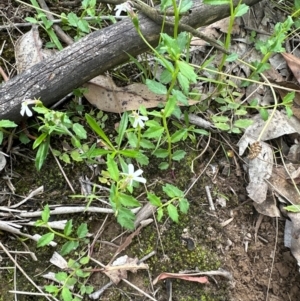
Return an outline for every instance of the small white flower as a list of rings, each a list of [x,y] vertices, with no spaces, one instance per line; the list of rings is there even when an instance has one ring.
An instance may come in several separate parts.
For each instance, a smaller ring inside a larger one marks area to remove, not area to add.
[[[133,164],[128,164],[128,173],[121,173],[126,176],[126,180],[129,186],[132,186],[133,181],[134,181],[142,183],[146,183],[146,179],[140,176],[143,172],[143,170],[139,169],[135,171],[134,172],[134,168]]]
[[[139,116],[139,112],[133,111],[131,115],[129,116],[134,118],[134,121],[132,126],[134,127],[132,128],[136,128],[138,126],[142,128],[144,127],[144,122],[148,120],[148,117],[140,115]]]
[[[116,17],[120,17],[121,13],[121,12],[125,11],[123,12],[132,12],[133,10],[133,9],[130,2],[128,1],[129,2],[125,2],[121,4],[116,5],[114,10],[116,11],[115,16]]]
[[[31,117],[33,114],[29,107],[27,106],[30,104],[36,104],[37,102],[37,100],[27,99],[28,100],[24,100],[21,105],[21,109],[20,113],[23,117],[25,113],[27,115],[25,116]]]

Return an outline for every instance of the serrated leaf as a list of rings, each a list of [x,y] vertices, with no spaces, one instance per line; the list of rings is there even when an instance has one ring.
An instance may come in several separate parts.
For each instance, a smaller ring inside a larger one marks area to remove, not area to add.
[[[120,174],[117,163],[116,162],[112,156],[108,155],[107,158],[106,162],[107,164],[107,169],[112,180],[114,180],[116,183],[119,179],[119,176]]]
[[[171,198],[178,197],[183,197],[184,195],[183,191],[181,190],[177,187],[171,184],[166,184],[166,185],[162,187],[164,192]]]
[[[47,223],[50,217],[50,209],[48,204],[46,204],[41,214],[42,221],[45,223]]]
[[[65,282],[68,277],[68,274],[65,272],[57,272],[59,273],[55,273],[55,279],[61,282]]]
[[[0,127],[3,128],[13,128],[17,126],[17,124],[9,120],[0,120]]]
[[[169,155],[168,150],[164,149],[157,149],[153,154],[155,157],[160,158],[165,158]]]
[[[178,221],[178,219],[179,217],[177,208],[172,204],[169,204],[167,207],[168,212],[169,216],[173,221],[177,223]]]
[[[187,214],[189,207],[190,204],[189,203],[187,199],[183,198],[179,200],[179,207],[181,212],[185,214]]]
[[[137,199],[136,199],[132,196],[128,195],[124,193],[120,193],[119,196],[119,200],[123,206],[130,207],[137,207],[141,206],[141,205]]]
[[[159,167],[160,170],[164,170],[168,169],[169,165],[169,163],[165,162],[161,162],[158,167]]]
[[[159,94],[163,95],[167,94],[167,90],[166,86],[160,83],[153,80],[147,79],[146,82],[147,87],[153,92],[157,94]]]
[[[253,120],[249,119],[240,119],[236,121],[235,120],[234,125],[235,127],[242,128],[244,129],[248,127],[253,124]]]
[[[62,289],[61,296],[63,300],[64,301],[72,301],[73,297],[72,299],[72,295],[69,289],[70,288],[64,287]]]
[[[217,127],[219,129],[224,130],[222,131],[226,131],[230,130],[230,126],[226,123],[222,123],[218,122],[214,124],[216,128]]]
[[[88,235],[88,231],[87,224],[85,223],[83,223],[78,227],[77,232],[77,236],[78,238],[82,238],[86,237],[87,233]]]
[[[79,139],[85,139],[87,138],[87,134],[86,131],[82,125],[78,123],[74,123],[72,128],[76,135]]]
[[[163,134],[164,130],[165,129],[161,126],[157,127],[151,127],[146,130],[143,134],[143,137],[146,138],[155,138],[159,137]]]
[[[46,285],[45,287],[44,285],[45,291],[50,293],[55,294],[59,291],[59,288],[53,285]]]
[[[163,216],[163,209],[162,208],[158,208],[157,213],[157,220],[160,221],[161,221],[161,220]]]
[[[54,237],[54,233],[50,232],[52,233],[47,233],[41,236],[37,243],[37,246],[38,248],[41,247],[48,245],[49,243],[53,241]]]
[[[84,256],[86,257],[82,257],[80,260],[80,263],[83,265],[87,264],[88,262],[89,264],[90,258],[88,256]]]
[[[67,242],[63,245],[61,249],[60,254],[63,256],[68,254],[74,250],[79,246],[79,242],[77,241],[69,241]]]
[[[192,82],[195,83],[197,82],[197,76],[195,72],[193,67],[192,67],[187,63],[183,61],[178,61],[177,63],[180,71],[183,76],[184,76]]]
[[[147,197],[150,203],[155,206],[158,207],[162,206],[162,202],[161,201],[159,196],[158,198],[155,194],[149,193],[147,193]]]
[[[69,220],[68,220],[64,228],[64,233],[66,236],[70,236],[70,235],[72,231],[73,226],[72,221],[72,219],[71,219]]]
[[[186,153],[186,152],[182,150],[179,150],[175,151],[172,155],[172,160],[177,161],[179,161],[185,157]]]

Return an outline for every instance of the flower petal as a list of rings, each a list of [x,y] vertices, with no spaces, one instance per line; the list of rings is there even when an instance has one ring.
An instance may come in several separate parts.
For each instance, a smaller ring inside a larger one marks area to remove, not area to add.
[[[142,177],[136,177],[132,180],[142,183],[146,183],[146,179]]]
[[[139,169],[133,173],[133,176],[134,178],[137,177],[143,173],[143,170]]]
[[[133,176],[134,174],[134,168],[133,164],[128,164],[128,175],[129,175]]]

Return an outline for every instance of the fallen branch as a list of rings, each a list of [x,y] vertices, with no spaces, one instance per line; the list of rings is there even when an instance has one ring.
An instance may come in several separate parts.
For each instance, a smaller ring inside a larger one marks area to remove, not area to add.
[[[21,102],[26,99],[40,98],[46,106],[50,106],[72,91],[98,75],[127,61],[128,61],[128,54],[135,56],[146,51],[147,47],[137,33],[129,18],[108,27],[90,34],[79,41],[41,62],[35,65],[7,82],[0,87],[0,119],[9,119],[17,122],[21,121],[20,108]],[[205,5],[196,1],[189,14],[190,15],[182,17],[181,23],[196,28],[210,24],[225,17],[229,16],[230,11],[228,5],[214,6]],[[155,46],[159,41],[161,26],[157,24],[141,13],[139,15],[139,23],[142,31],[148,42]],[[248,5],[253,5],[261,0],[246,0],[242,1]],[[173,31],[169,27],[168,31]]]

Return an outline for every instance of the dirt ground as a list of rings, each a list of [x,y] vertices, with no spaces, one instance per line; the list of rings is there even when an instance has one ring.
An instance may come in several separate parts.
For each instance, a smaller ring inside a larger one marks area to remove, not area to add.
[[[246,193],[247,177],[245,173],[238,174],[242,168],[243,161],[236,156],[237,164],[231,159],[226,169],[223,163],[226,159],[222,150],[218,150],[210,165],[208,162],[220,143],[229,146],[217,134],[208,151],[195,162],[195,175],[191,171],[191,162],[204,148],[190,143],[186,144],[187,159],[174,165],[172,170],[166,173],[158,170],[155,158],[145,170],[148,176],[149,190],[160,190],[160,183],[173,183],[185,191],[193,185],[187,196],[190,203],[189,214],[180,216],[180,222],[176,224],[166,218],[160,223],[155,221],[143,229],[128,248],[119,255],[142,258],[154,250],[156,254],[145,261],[149,266],[149,270],[139,270],[135,273],[129,273],[128,280],[156,300],[190,301],[295,301],[300,300],[300,283],[299,268],[289,249],[284,247],[284,217],[277,219],[268,217],[264,217],[257,232],[257,240],[255,241],[256,223],[260,217],[253,207]],[[10,154],[10,160],[0,176],[1,210],[18,202],[31,191],[41,185],[45,185],[45,193],[24,204],[20,209],[30,211],[41,209],[46,203],[79,205],[86,204],[84,199],[72,199],[68,197],[71,193],[54,160],[50,157],[41,172],[37,174],[32,159],[34,155],[30,144],[27,148],[16,141]],[[94,234],[101,232],[92,248],[82,247],[81,252],[91,252],[92,257],[104,264],[108,264],[118,247],[129,234],[124,232],[111,215],[86,213],[59,218],[73,218],[74,223],[87,222],[89,231]],[[40,286],[50,283],[39,276],[48,271],[57,271],[49,262],[54,250],[50,247],[37,249],[35,243],[28,241],[22,242],[14,235],[1,230],[0,236],[1,242],[10,252],[30,250],[36,254],[38,261],[34,262],[29,256],[24,254],[12,255],[25,272]],[[46,300],[38,296],[18,295],[17,299],[8,290],[35,291],[32,285],[14,265],[5,253],[0,252],[0,301],[21,300]],[[198,271],[214,271],[222,269],[232,274],[232,280],[221,276],[209,277],[209,284],[202,284],[182,280],[160,281],[153,287],[152,282],[161,272]],[[121,283],[117,286],[110,286],[101,296],[101,300],[150,300],[126,283]],[[66,173],[77,193],[80,193],[79,177],[85,175],[91,179],[92,171],[84,164],[64,166]],[[97,290],[109,282],[109,278],[100,272],[94,272],[87,282]],[[1,9],[7,17],[16,22],[22,20],[17,11],[18,4],[10,2],[9,7],[15,10],[15,14],[2,5]],[[226,201],[226,206],[216,205],[216,211],[210,210],[205,187],[209,185],[213,201]],[[5,48],[3,54],[9,63],[14,63],[12,48]],[[7,175],[16,188],[15,193],[11,193],[8,187]],[[35,235],[37,229],[28,226],[24,231]],[[228,138],[232,145],[236,145],[238,139],[234,136]],[[85,110],[91,110],[90,104],[84,103]],[[62,148],[60,140],[52,142]],[[20,156],[16,151],[19,146],[18,151],[27,156]],[[138,200],[145,202],[143,194]],[[210,170],[219,170],[212,175]],[[31,14],[29,9],[25,14]],[[13,215],[9,220],[14,221]],[[193,182],[200,175],[199,180]],[[0,219],[7,220],[7,216]]]

